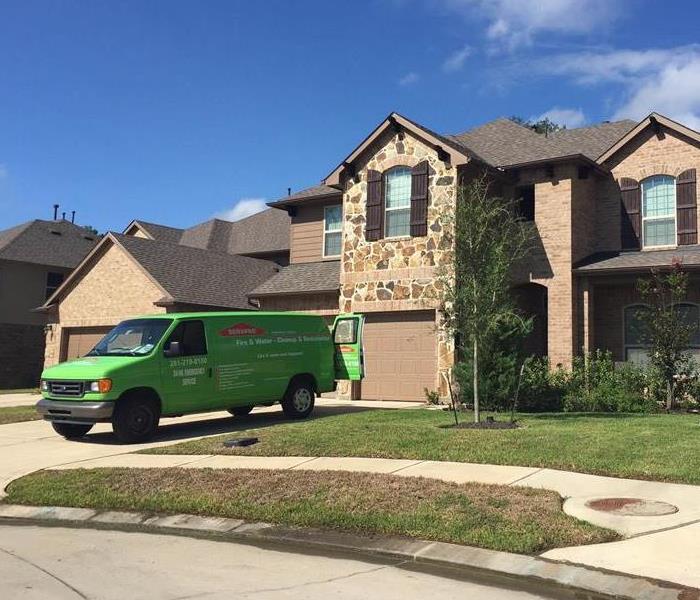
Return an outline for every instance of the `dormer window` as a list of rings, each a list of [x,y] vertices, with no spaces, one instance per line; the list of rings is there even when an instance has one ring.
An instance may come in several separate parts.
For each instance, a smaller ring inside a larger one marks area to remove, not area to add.
[[[406,236],[410,236],[411,190],[411,168],[401,166],[392,169],[385,173],[385,238]]]
[[[658,175],[647,178],[641,182],[642,196],[642,243],[644,248],[649,248],[676,245],[676,183],[674,177],[663,175]]]
[[[340,256],[342,247],[342,205],[336,205],[334,206],[328,206],[324,208],[324,230],[323,253],[324,257],[335,257]]]

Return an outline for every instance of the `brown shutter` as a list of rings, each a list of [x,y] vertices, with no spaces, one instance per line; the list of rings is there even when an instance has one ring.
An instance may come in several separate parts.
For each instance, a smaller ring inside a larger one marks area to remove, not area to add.
[[[367,214],[366,221],[366,239],[369,241],[375,241],[382,237],[384,209],[383,186],[382,175],[379,171],[373,170],[369,170],[367,174],[367,197],[366,210]]]
[[[411,236],[423,236],[427,235],[427,219],[429,166],[428,161],[423,161],[412,168],[411,197],[410,228],[410,232]]]
[[[641,189],[638,181],[630,178],[620,178],[621,200],[621,241],[622,249],[640,249],[641,207]]]
[[[677,241],[678,245],[697,244],[697,204],[696,169],[689,169],[679,174],[676,186],[677,222]]]

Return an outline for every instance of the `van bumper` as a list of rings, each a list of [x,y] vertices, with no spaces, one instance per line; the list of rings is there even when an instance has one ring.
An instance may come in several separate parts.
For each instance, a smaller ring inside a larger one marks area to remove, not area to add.
[[[69,423],[91,423],[111,420],[114,408],[114,402],[110,401],[102,402],[60,401],[46,399],[42,399],[37,403],[36,408],[46,421]]]

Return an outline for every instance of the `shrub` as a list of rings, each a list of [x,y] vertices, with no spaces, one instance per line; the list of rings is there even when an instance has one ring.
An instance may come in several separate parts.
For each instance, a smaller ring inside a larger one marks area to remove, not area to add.
[[[548,358],[533,358],[526,363],[523,373],[516,410],[523,412],[555,412],[563,410],[563,398],[565,390],[565,374],[560,368],[553,372],[550,368],[550,364]]]

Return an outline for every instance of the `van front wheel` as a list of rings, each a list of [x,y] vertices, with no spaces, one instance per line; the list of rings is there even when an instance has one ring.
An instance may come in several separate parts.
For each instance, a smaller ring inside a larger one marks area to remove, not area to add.
[[[75,439],[80,438],[87,434],[92,428],[94,424],[82,424],[60,423],[52,423],[55,432],[67,439]]]
[[[151,398],[135,396],[125,398],[117,402],[113,417],[113,431],[118,440],[122,443],[136,443],[146,441],[153,436],[158,427],[160,415],[158,403]]]
[[[307,379],[300,379],[291,383],[282,402],[282,406],[285,416],[296,419],[305,418],[312,412],[315,402],[315,392],[313,384]]]

